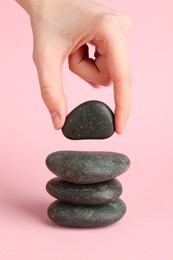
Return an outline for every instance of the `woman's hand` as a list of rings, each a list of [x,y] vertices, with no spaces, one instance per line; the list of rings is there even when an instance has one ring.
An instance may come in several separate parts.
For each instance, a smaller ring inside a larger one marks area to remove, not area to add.
[[[113,83],[114,87],[115,111],[115,124],[117,133],[122,133],[130,112],[132,79],[127,52],[127,39],[131,26],[131,21],[128,16],[106,7],[98,3],[88,0],[16,0],[28,13],[30,17],[34,40],[33,59],[37,69],[41,89],[42,97],[51,115],[55,129],[59,129],[64,125],[66,114],[66,99],[63,92],[62,65],[68,57],[70,70],[86,81],[92,86],[96,88],[100,86],[107,86]],[[87,42],[95,46],[95,60],[89,58]]]

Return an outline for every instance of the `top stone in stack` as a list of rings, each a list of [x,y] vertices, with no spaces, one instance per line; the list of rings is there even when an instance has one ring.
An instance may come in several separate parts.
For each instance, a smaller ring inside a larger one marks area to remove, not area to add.
[[[49,154],[46,160],[46,164],[49,170],[62,179],[73,183],[86,184],[102,182],[108,180],[112,179],[127,171],[130,165],[130,160],[126,155],[118,153],[112,152],[98,152],[70,151],[60,151]]]
[[[105,139],[113,135],[115,130],[114,119],[114,115],[112,111],[107,105],[102,102],[93,100],[94,101],[88,101],[83,103],[78,106],[67,115],[65,123],[62,129],[62,131],[65,137],[69,139],[75,140],[90,139]]]

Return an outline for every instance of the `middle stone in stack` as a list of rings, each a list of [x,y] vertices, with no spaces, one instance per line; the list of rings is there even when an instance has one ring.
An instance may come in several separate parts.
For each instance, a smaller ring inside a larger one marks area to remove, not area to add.
[[[58,176],[58,177],[51,180],[47,183],[46,188],[49,194],[58,199],[49,206],[48,211],[49,217],[56,223],[61,225],[77,227],[93,227],[104,226],[115,222],[122,218],[126,211],[126,204],[121,200],[119,198],[122,192],[122,187],[120,182],[115,178],[126,171],[130,165],[130,161],[127,156],[119,153],[109,152],[95,152],[73,151],[59,151],[50,154],[47,158],[46,162],[48,169]]]

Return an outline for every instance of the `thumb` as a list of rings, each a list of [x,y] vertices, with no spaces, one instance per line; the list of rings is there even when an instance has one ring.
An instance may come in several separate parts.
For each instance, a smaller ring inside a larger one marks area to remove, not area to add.
[[[67,111],[66,98],[63,92],[62,70],[62,68],[63,62],[54,57],[51,57],[54,55],[43,55],[43,54],[38,57],[35,53],[34,62],[37,68],[38,75],[40,86],[42,98],[44,102],[50,113],[54,127],[55,129],[59,129],[63,127],[65,120]]]

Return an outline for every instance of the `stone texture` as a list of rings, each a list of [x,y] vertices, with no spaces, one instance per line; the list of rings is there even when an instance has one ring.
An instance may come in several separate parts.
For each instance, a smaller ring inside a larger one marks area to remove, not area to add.
[[[127,156],[119,153],[109,152],[101,152],[67,151],[59,151],[53,153],[48,156],[46,160],[46,164],[49,170],[59,177],[67,181],[74,183],[79,183],[84,184],[95,183],[104,181],[112,179],[117,176],[123,173],[128,169],[130,165],[130,161]]]
[[[83,103],[78,106],[67,115],[65,123],[62,129],[63,135],[69,139],[75,140],[84,139],[105,139],[113,135],[114,133],[115,126],[114,125],[114,115],[110,108],[105,104],[103,102],[97,101],[88,101]]]
[[[62,202],[56,201],[51,204],[48,209],[48,214],[49,218],[57,224],[70,227],[78,227],[89,228],[105,226],[113,223],[121,219],[124,215],[126,211],[126,206],[124,202],[122,200],[118,199],[119,200],[102,205],[76,205]]]
[[[91,205],[95,205],[104,204],[109,202],[114,201],[118,198],[119,198],[122,192],[122,187],[121,183],[117,180],[115,179],[103,182],[91,184],[76,184],[68,182],[61,180],[58,179],[60,178],[54,178],[49,181],[46,186],[46,189],[49,194],[54,197],[61,201],[76,204]]]

